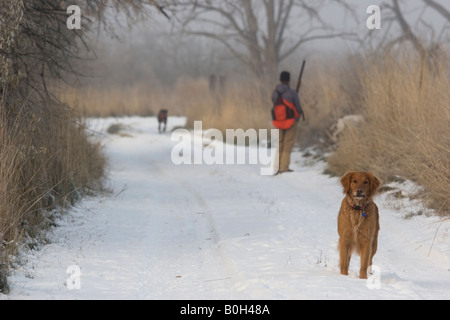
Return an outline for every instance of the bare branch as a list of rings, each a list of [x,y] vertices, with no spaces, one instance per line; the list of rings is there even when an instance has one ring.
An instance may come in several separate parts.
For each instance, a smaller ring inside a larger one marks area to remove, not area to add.
[[[170,10],[178,12],[177,16],[182,22],[181,28],[189,34],[194,34],[216,40],[223,44],[239,61],[246,61],[247,65],[256,76],[267,75],[274,77],[277,71],[279,63],[284,59],[295,52],[300,46],[312,40],[327,39],[349,34],[336,32],[321,16],[320,11],[325,1],[287,0],[225,0],[221,1],[203,0],[171,0]],[[294,18],[298,21],[306,22],[307,32],[298,38],[295,34],[291,32]],[[340,0],[332,0],[339,4],[343,5]]]
[[[413,32],[410,27],[403,15],[401,10],[400,7],[398,0],[392,0],[393,4],[392,10],[393,10],[396,16],[398,22],[401,28],[403,33],[403,37],[402,38],[410,40],[413,44],[416,49],[420,52],[423,52],[424,49],[422,45],[417,37]]]
[[[93,55],[83,36],[96,24],[107,27],[109,23],[106,18],[108,8],[124,14],[130,21],[143,14],[145,8],[149,6],[157,6],[160,12],[164,11],[155,0],[73,0],[72,3],[82,7],[83,14],[82,30],[69,30],[66,24],[68,16],[67,11],[67,1],[61,0],[3,0],[0,4],[0,67],[1,71],[0,93],[3,105],[14,105],[13,101],[26,100],[28,105],[33,105],[36,109],[40,104],[33,104],[33,97],[51,103],[51,95],[48,90],[48,83],[53,79],[64,80],[66,76],[82,76],[76,63],[87,58],[86,52]],[[9,19],[10,15],[17,18],[17,22],[13,19]],[[8,100],[5,96],[6,91],[9,91]],[[10,38],[3,32],[14,36]]]
[[[450,21],[450,11],[438,3],[433,0],[423,0],[423,2],[427,4],[430,7],[434,9],[439,13],[445,18],[449,21]]]

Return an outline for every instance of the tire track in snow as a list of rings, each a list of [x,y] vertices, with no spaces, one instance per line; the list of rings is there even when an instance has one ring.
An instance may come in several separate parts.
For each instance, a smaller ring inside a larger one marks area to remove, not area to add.
[[[214,204],[211,205],[199,191],[185,178],[186,174],[182,175],[178,175],[167,167],[168,164],[151,158],[149,162],[154,171],[164,179],[170,182],[174,188],[173,192],[184,196],[187,201],[183,216],[194,229],[198,247],[198,255],[196,259],[202,263],[198,267],[202,274],[202,286],[206,288],[211,287],[212,292],[206,297],[210,298],[219,292],[226,295],[231,299],[239,298],[240,293],[232,289],[237,287],[237,282],[240,282],[235,263],[222,249],[221,241],[221,237],[218,231],[214,217]],[[213,274],[210,270],[214,270]]]

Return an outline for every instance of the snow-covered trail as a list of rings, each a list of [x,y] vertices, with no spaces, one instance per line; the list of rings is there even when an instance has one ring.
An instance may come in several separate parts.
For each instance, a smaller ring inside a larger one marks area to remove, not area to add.
[[[381,228],[378,252],[373,262],[378,268],[374,283],[358,279],[359,257],[353,256],[350,277],[339,275],[337,245],[337,215],[342,197],[338,179],[322,175],[323,164],[306,165],[300,154],[293,154],[294,173],[273,177],[261,176],[258,165],[173,165],[170,156],[173,146],[169,134],[159,136],[155,118],[93,119],[92,128],[105,134],[101,138],[110,161],[110,185],[114,194],[85,199],[60,220],[60,226],[51,232],[50,243],[38,251],[24,253],[25,264],[16,270],[10,279],[12,291],[7,298],[20,299],[275,299],[450,299],[450,252],[449,223],[445,222],[439,229],[439,219],[420,216],[404,219],[402,213],[388,209],[388,201],[380,195],[376,200],[381,210]],[[80,269],[79,289],[71,289],[66,268],[76,266]],[[106,130],[113,122],[126,125],[126,135],[107,135]],[[184,119],[170,118],[170,125],[181,125]]]

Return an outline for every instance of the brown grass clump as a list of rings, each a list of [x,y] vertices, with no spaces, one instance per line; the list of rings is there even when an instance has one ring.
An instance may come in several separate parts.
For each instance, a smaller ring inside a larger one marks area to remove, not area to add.
[[[347,128],[340,138],[337,150],[328,161],[330,169],[340,174],[347,170],[368,170],[374,172],[385,180],[393,176],[398,175],[411,179],[425,188],[427,203],[441,214],[449,212],[450,206],[450,193],[448,187],[450,180],[450,137],[449,133],[450,113],[450,86],[448,57],[444,55],[440,56],[433,56],[426,60],[413,53],[405,52],[391,52],[382,56],[376,55],[370,57],[360,75],[362,85],[363,105],[361,112],[365,120],[357,127]]]
[[[7,112],[2,108],[0,114],[0,200],[0,269],[0,292],[8,292],[7,278],[11,261],[17,252],[18,247],[24,244],[32,248],[41,241],[45,230],[53,224],[52,217],[58,208],[64,208],[73,204],[81,195],[100,186],[99,179],[104,175],[105,160],[100,151],[100,145],[90,142],[82,124],[69,109],[53,106],[41,111],[26,112],[24,108],[17,112],[11,111]]]

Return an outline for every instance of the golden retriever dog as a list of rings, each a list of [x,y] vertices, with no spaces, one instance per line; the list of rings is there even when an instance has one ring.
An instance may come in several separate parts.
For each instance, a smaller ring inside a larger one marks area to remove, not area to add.
[[[379,179],[369,172],[348,172],[341,178],[341,182],[345,196],[342,202],[338,217],[338,227],[339,241],[338,248],[340,256],[340,273],[348,276],[348,272],[351,256],[354,251],[360,255],[361,259],[361,264],[359,277],[362,279],[367,279],[368,268],[372,265],[372,260],[377,250],[378,233],[380,228],[379,221],[378,207],[373,200],[374,195],[381,184]]]

